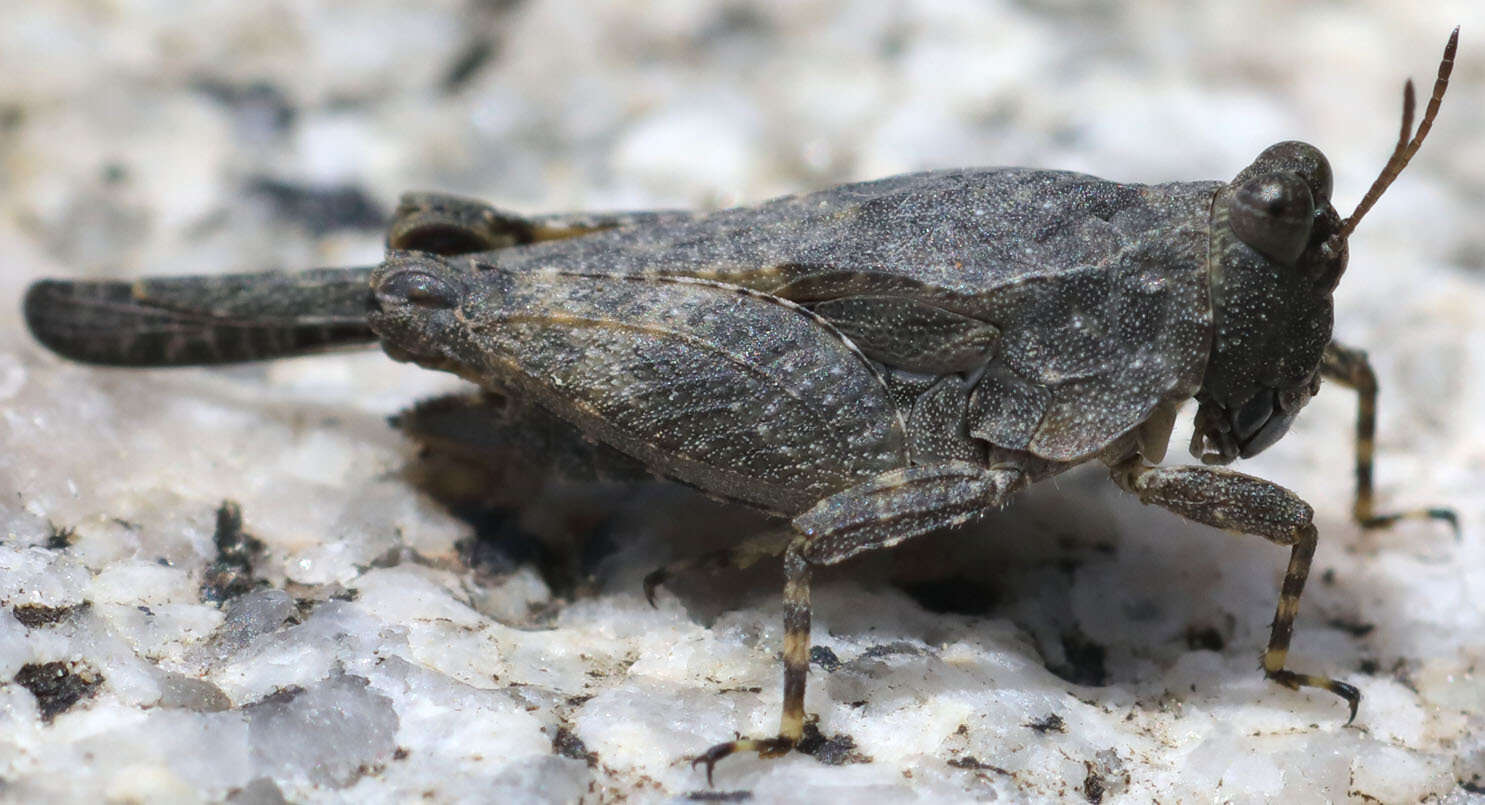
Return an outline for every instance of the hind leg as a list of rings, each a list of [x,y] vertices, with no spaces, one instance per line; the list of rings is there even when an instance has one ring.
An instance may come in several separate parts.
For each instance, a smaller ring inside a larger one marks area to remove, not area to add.
[[[390,249],[429,252],[445,256],[475,253],[542,241],[570,238],[614,228],[686,219],[690,213],[675,211],[658,211],[524,216],[500,209],[481,201],[447,194],[418,192],[403,194],[388,229],[387,245]]]

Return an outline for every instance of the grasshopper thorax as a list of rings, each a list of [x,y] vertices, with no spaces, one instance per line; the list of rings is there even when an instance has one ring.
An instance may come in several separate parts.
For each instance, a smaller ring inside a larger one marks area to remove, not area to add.
[[[1290,141],[1273,145],[1213,196],[1209,261],[1213,332],[1212,351],[1197,399],[1199,404],[1191,452],[1207,463],[1223,463],[1257,454],[1283,436],[1300,409],[1319,388],[1319,368],[1332,331],[1332,293],[1347,263],[1347,240],[1356,225],[1415,154],[1432,125],[1448,83],[1458,39],[1457,27],[1445,48],[1431,98],[1417,132],[1413,132],[1414,92],[1411,80],[1405,85],[1402,132],[1391,158],[1351,216],[1342,221],[1330,203],[1332,175],[1326,158],[1312,145]]]

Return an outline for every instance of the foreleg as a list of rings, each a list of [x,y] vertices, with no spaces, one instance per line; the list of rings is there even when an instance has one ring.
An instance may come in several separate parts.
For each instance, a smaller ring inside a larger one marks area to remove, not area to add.
[[[1292,549],[1262,665],[1267,677],[1289,688],[1314,687],[1323,689],[1342,697],[1349,705],[1348,725],[1355,718],[1361,695],[1354,686],[1325,676],[1294,672],[1285,668],[1296,615],[1318,541],[1311,507],[1292,492],[1271,482],[1223,468],[1199,466],[1151,467],[1137,457],[1111,468],[1114,481],[1138,497],[1142,503],[1159,505],[1194,521],[1233,531],[1259,536]]]

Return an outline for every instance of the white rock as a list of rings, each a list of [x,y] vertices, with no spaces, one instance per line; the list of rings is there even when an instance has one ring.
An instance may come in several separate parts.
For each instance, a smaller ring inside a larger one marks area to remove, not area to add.
[[[0,211],[0,296],[12,300],[0,324],[0,607],[62,614],[33,626],[0,612],[0,778],[14,801],[643,801],[677,799],[706,786],[686,758],[736,734],[771,735],[779,720],[781,617],[776,569],[677,579],[650,609],[638,581],[664,560],[722,546],[759,525],[757,517],[655,491],[535,500],[506,530],[553,535],[544,558],[496,575],[462,568],[456,543],[472,534],[400,473],[413,455],[383,417],[460,383],[368,353],[219,371],[127,372],[72,366],[45,354],[25,333],[13,303],[34,278],[368,264],[381,255],[381,233],[343,228],[316,239],[245,188],[262,175],[308,186],[347,182],[389,209],[402,189],[450,188],[523,210],[727,204],[930,165],[1018,163],[1084,170],[1123,180],[1229,178],[1272,140],[1303,137],[1330,154],[1343,215],[1365,190],[1390,148],[1403,76],[1426,88],[1448,27],[1464,24],[1459,71],[1429,144],[1357,232],[1337,300],[1337,337],[1368,348],[1380,375],[1378,501],[1383,507],[1455,506],[1466,532],[1459,542],[1431,523],[1363,535],[1349,522],[1354,396],[1329,384],[1285,439],[1241,469],[1291,486],[1315,505],[1322,540],[1293,643],[1292,664],[1359,684],[1365,699],[1352,727],[1334,696],[1277,688],[1256,671],[1286,557],[1280,546],[1195,527],[1129,501],[1098,472],[1061,476],[983,525],[817,573],[812,664],[806,700],[838,766],[798,753],[774,761],[732,757],[715,770],[720,790],[749,789],[758,801],[1054,800],[1159,801],[1471,801],[1485,782],[1485,538],[1485,389],[1483,89],[1470,71],[1481,4],[1198,4],[1174,14],[1168,4],[888,4],[851,0],[766,4],[643,3],[407,4],[99,4],[70,0],[18,7],[0,28],[0,154],[8,193]],[[241,505],[246,533],[260,541],[243,596],[203,601],[201,585],[220,561],[215,514],[225,500]],[[103,682],[43,723],[41,698],[14,681],[25,666],[55,662]],[[492,55],[458,87],[443,84],[458,57],[484,37]],[[248,108],[205,85],[261,85]],[[614,547],[594,562],[583,539],[600,532]]]

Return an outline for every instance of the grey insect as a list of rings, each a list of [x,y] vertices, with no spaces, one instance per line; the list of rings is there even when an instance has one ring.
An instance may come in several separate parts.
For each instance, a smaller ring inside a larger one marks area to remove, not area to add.
[[[1444,51],[1431,99],[1415,135],[1413,84],[1405,86],[1402,136],[1384,170],[1351,216],[1342,219],[1331,204],[1332,170],[1316,147],[1292,141],[1271,146],[1231,181],[1134,185],[1067,172],[1011,168],[934,171],[854,184],[720,212],[521,217],[469,200],[430,194],[406,195],[389,230],[387,259],[376,268],[115,282],[42,280],[27,292],[24,317],[41,343],[76,360],[115,365],[185,365],[269,358],[377,341],[392,358],[458,374],[487,390],[482,401],[421,407],[403,423],[417,439],[518,444],[562,458],[575,473],[607,477],[660,475],[779,516],[779,527],[705,563],[738,565],[781,553],[785,570],[784,704],[779,734],[720,743],[695,759],[707,769],[736,751],[784,754],[801,740],[809,649],[811,569],[966,522],[1032,484],[1090,460],[1102,461],[1121,489],[1192,520],[1269,539],[1292,550],[1262,667],[1266,676],[1289,688],[1319,687],[1344,698],[1354,719],[1361,694],[1344,681],[1287,669],[1286,652],[1317,539],[1310,506],[1282,486],[1217,466],[1254,455],[1280,439],[1325,376],[1358,391],[1355,517],[1368,528],[1415,516],[1454,521],[1447,509],[1376,514],[1371,501],[1375,379],[1363,353],[1332,341],[1332,292],[1347,264],[1347,236],[1418,150],[1438,111],[1457,49],[1457,28]],[[1206,466],[1161,466],[1179,405],[1193,396],[1198,404],[1192,451]],[[648,595],[671,574],[701,561],[664,567],[645,580]]]

